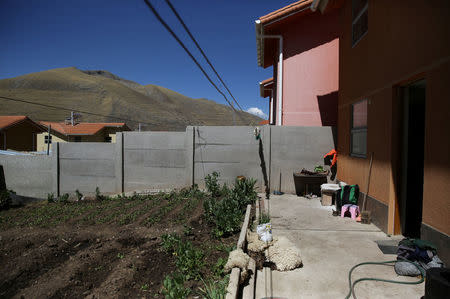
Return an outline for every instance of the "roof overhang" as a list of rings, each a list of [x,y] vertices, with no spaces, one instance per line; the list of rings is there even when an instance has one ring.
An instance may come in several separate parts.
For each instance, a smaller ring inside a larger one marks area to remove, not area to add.
[[[260,82],[259,85],[260,91],[260,95],[262,98],[266,98],[267,97],[272,96],[272,92],[274,87],[274,82],[273,78],[270,78]]]

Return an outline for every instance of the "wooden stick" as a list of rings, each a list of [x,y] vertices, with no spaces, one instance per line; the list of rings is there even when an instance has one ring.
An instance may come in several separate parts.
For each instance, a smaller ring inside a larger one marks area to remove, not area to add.
[[[368,173],[366,188],[367,186],[366,191],[363,202],[363,211],[366,211],[366,203],[369,190],[369,185],[370,181],[371,171],[373,159],[373,153],[372,151],[371,156],[370,163]]]

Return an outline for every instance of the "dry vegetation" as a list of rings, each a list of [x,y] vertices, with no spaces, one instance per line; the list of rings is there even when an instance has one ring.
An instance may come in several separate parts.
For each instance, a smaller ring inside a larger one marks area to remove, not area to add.
[[[50,70],[21,76],[15,78],[0,80],[0,96],[22,99],[42,104],[56,106],[135,120],[138,122],[126,122],[130,127],[136,128],[139,122],[151,124],[142,126],[144,130],[158,130],[183,131],[187,125],[233,125],[233,118],[229,107],[204,99],[193,99],[168,89],[154,85],[142,85],[116,76],[106,71],[83,71],[73,67]],[[0,99],[0,110],[2,115],[26,115],[35,120],[63,121],[71,112],[34,105]],[[241,111],[242,121],[240,117],[236,117],[237,125],[257,124],[261,118]],[[98,122],[105,121],[117,122],[121,120],[111,118],[101,117],[84,114],[82,120]]]

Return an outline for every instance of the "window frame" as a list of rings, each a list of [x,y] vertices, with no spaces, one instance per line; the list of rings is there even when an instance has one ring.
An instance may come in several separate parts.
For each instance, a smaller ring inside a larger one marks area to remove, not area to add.
[[[49,134],[45,135],[44,136],[44,144],[52,144],[52,135],[47,135]]]
[[[350,156],[360,158],[367,158],[367,141],[368,123],[367,125],[368,119],[368,109],[369,99],[365,98],[351,104],[351,113],[350,134]],[[366,101],[367,108],[366,125],[364,126],[357,127],[353,127],[354,121],[354,107],[357,103],[358,104],[363,102]],[[366,151],[363,155],[363,153],[354,153],[353,150],[353,139],[354,133],[360,133],[364,131],[365,135]]]
[[[354,30],[354,26],[366,11],[368,12],[369,0],[367,0],[367,2],[366,4],[361,10],[355,18],[353,15],[353,0],[352,1],[352,17],[351,34],[352,48],[354,48],[359,42],[361,40],[367,35],[368,31],[368,22],[367,25],[367,29],[358,39],[354,41],[353,38]]]

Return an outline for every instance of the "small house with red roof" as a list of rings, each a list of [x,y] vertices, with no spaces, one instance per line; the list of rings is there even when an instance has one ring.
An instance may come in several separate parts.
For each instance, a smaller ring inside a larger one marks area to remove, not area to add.
[[[22,116],[0,116],[0,150],[32,151],[35,151],[37,146],[37,135],[45,130],[44,128],[26,116]]]
[[[39,124],[48,129],[50,126],[50,137],[48,132],[42,133],[37,136],[37,146],[39,151],[47,150],[47,145],[49,142],[51,148],[52,143],[59,142],[110,142],[115,143],[117,132],[130,131],[130,128],[124,123],[99,123],[77,122],[57,122],[41,121]]]
[[[273,78],[265,80],[260,83],[260,91],[261,97],[270,98],[270,124],[293,126],[337,126],[337,109],[339,78],[339,12],[334,8],[339,1],[330,0],[326,10],[322,12],[313,7],[313,0],[301,0],[263,16],[255,21],[258,65],[264,68],[273,66]]]

